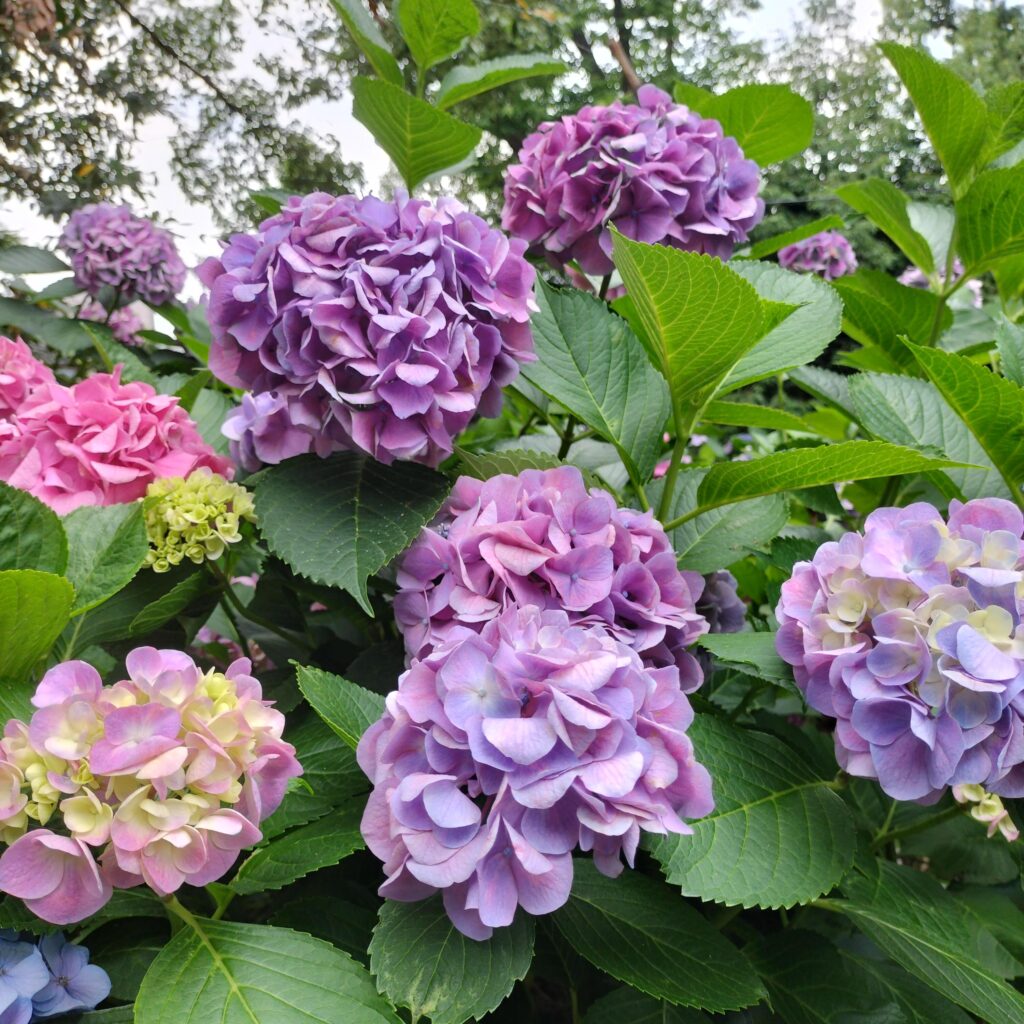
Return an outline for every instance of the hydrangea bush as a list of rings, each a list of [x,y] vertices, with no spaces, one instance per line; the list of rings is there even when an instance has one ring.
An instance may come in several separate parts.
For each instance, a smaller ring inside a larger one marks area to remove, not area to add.
[[[89,1024],[424,1024],[684,1021],[1013,1024],[1024,1019],[1024,845],[1024,296],[1018,82],[985,96],[922,51],[884,45],[944,171],[927,201],[858,175],[827,183],[834,213],[781,233],[772,200],[773,165],[801,158],[812,139],[813,109],[784,86],[742,83],[714,92],[665,80],[539,124],[510,158],[502,196],[454,198],[460,170],[482,139],[462,102],[490,89],[573,70],[540,55],[467,63],[461,47],[481,26],[473,0],[407,0],[388,10],[334,5],[367,62],[352,82],[353,112],[389,154],[405,189],[364,195],[255,193],[263,215],[207,255],[188,284],[170,232],[125,206],[87,206],[68,218],[57,252],[18,245],[0,256],[0,654],[0,1024],[62,1018]],[[908,271],[888,276],[845,241],[876,231]],[[36,289],[36,273],[66,272]]]

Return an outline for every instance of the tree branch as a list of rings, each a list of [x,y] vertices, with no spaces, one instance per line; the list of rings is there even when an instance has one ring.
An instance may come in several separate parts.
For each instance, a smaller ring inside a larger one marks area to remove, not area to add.
[[[621,67],[624,81],[628,89],[636,95],[642,84],[623,45],[618,39],[610,38],[608,44],[611,51]]]

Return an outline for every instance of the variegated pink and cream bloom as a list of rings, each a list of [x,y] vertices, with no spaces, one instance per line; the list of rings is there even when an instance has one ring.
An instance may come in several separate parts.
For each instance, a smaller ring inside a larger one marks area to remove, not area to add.
[[[184,652],[142,647],[131,652],[126,659],[127,678],[105,688],[96,670],[85,662],[69,661],[52,668],[41,680],[32,701],[36,709],[29,722],[9,721],[0,744],[0,838],[9,845],[0,858],[0,891],[22,898],[35,915],[58,925],[78,921],[100,909],[113,889],[145,884],[164,897],[184,884],[203,885],[225,875],[242,849],[262,839],[258,824],[281,804],[289,780],[302,772],[293,747],[282,739],[284,716],[265,701],[248,659],[238,659],[224,671],[201,671]]]

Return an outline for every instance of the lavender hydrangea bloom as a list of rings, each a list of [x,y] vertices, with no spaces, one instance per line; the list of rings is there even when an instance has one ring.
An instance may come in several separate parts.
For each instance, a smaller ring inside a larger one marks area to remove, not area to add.
[[[647,665],[676,665],[687,693],[697,688],[704,679],[696,660],[686,649],[708,626],[694,606],[704,585],[700,574],[679,571],[668,537],[652,513],[619,508],[609,493],[596,489],[587,492],[580,470],[567,466],[549,470],[527,470],[517,476],[499,475],[484,482],[461,476],[432,527],[426,528],[398,562],[395,613],[410,657],[420,657],[467,628],[478,631],[512,605],[565,609],[574,621],[604,623],[615,637],[639,652]]]
[[[76,282],[91,295],[96,296],[105,288],[115,289],[122,304],[139,298],[152,305],[160,305],[173,299],[184,285],[186,270],[169,233],[149,220],[135,216],[129,206],[103,203],[85,205],[72,214],[57,243],[70,257]]]
[[[222,433],[229,439],[231,457],[239,467],[248,472],[254,472],[266,464],[276,464],[289,458],[316,450],[321,455],[329,454],[332,444],[318,433],[320,419],[317,411],[302,397],[289,398],[275,391],[243,395],[241,405],[231,413],[222,425]]]
[[[877,779],[888,794],[898,799],[931,801],[952,784],[981,784],[989,792],[1014,797],[1024,795],[1024,634],[1021,624],[1024,572],[1024,515],[1013,503],[1000,499],[979,499],[967,503],[951,502],[948,522],[928,503],[877,510],[866,519],[864,533],[849,533],[820,547],[812,562],[799,562],[781,591],[777,645],[812,707],[836,719],[835,742],[839,764],[853,775]]]
[[[526,244],[490,227],[455,200],[422,201],[400,196],[394,202],[317,193],[291,199],[280,213],[264,221],[255,235],[234,235],[219,258],[207,259],[198,273],[211,292],[208,311],[213,337],[209,366],[223,381],[259,394],[274,392],[287,402],[292,423],[318,437],[323,448],[358,447],[384,463],[406,458],[435,465],[452,451],[452,440],[478,412],[492,417],[500,410],[501,388],[516,376],[520,363],[533,359],[530,317],[535,272],[522,256]],[[269,432],[279,437],[285,430],[280,425]]]
[[[930,288],[931,284],[925,272],[915,265],[910,265],[898,276],[898,282],[906,286],[926,290]],[[967,281],[965,286],[971,297],[970,304],[975,308],[981,308],[983,304],[983,283],[975,278]],[[953,262],[952,271],[954,280],[958,280],[964,273],[964,267],[959,257],[955,257]],[[945,285],[945,273],[940,270],[937,274],[938,285]],[[954,301],[958,296],[954,295],[950,301]]]
[[[110,995],[111,983],[108,973],[99,966],[89,963],[89,952],[85,947],[68,943],[62,933],[52,933],[39,940],[39,949],[50,975],[48,983],[32,999],[34,1014],[41,1018],[94,1008]]]
[[[734,248],[763,217],[764,203],[757,195],[760,183],[758,165],[745,158],[736,140],[725,136],[721,125],[673,102],[665,92],[647,84],[637,92],[638,105],[616,102],[608,106],[587,107],[556,122],[545,122],[524,141],[519,160],[506,174],[503,225],[558,267],[575,260],[585,273],[604,275],[612,272],[610,224],[630,238],[728,258]]]
[[[853,273],[857,270],[858,263],[855,253],[849,241],[840,233],[833,231],[824,231],[785,247],[778,252],[778,262],[782,267],[787,269],[818,274],[828,281]]]
[[[735,633],[743,630],[746,624],[746,606],[738,593],[738,582],[729,570],[719,570],[704,576],[704,588],[696,605],[696,609],[708,622],[708,633]]]
[[[465,627],[401,676],[397,690],[388,696],[385,715],[362,736],[357,753],[359,764],[374,784],[361,825],[368,846],[384,863],[383,896],[409,902],[443,890],[445,908],[458,929],[475,939],[489,938],[493,928],[510,925],[519,906],[533,914],[551,913],[567,900],[572,882],[572,849],[592,850],[597,868],[612,877],[622,871],[622,859],[632,865],[641,832],[687,834],[692,829],[681,819],[702,817],[713,808],[709,774],[696,760],[686,731],[694,717],[674,666],[652,669],[601,625],[575,624],[565,611],[512,607],[477,632]]]

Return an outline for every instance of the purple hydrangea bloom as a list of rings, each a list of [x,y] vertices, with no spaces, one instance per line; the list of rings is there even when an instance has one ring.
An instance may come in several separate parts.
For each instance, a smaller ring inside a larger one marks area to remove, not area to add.
[[[584,108],[574,115],[543,124],[525,140],[517,163],[506,173],[503,225],[558,267],[575,260],[585,273],[602,275],[612,272],[610,224],[630,238],[728,258],[734,248],[763,217],[764,203],[757,195],[761,179],[756,163],[745,159],[736,139],[725,136],[721,125],[673,102],[665,92],[647,84],[638,91],[638,105],[618,103]]]
[[[184,285],[186,270],[170,234],[149,220],[136,216],[128,206],[103,202],[84,206],[72,213],[57,243],[70,257],[76,282],[91,295],[96,296],[105,288],[115,289],[122,304],[139,299],[153,305],[160,305],[173,299]]]
[[[450,198],[431,202],[399,196],[394,202],[317,193],[291,199],[278,214],[264,221],[255,235],[234,235],[219,258],[206,260],[198,273],[211,292],[208,311],[213,338],[209,366],[223,381],[259,394],[273,392],[288,401],[292,419],[330,448],[355,446],[383,462],[406,458],[435,465],[452,451],[452,440],[478,412],[493,416],[500,410],[501,388],[516,376],[520,363],[533,359],[530,319],[535,272],[523,257],[525,242],[509,238]]]
[[[229,439],[232,459],[245,471],[254,472],[266,464],[276,464],[289,458],[316,450],[321,455],[329,454],[332,449],[331,443],[319,434],[320,414],[302,396],[289,398],[275,391],[243,395],[241,403],[222,424],[222,432]]]
[[[32,999],[35,1016],[42,1018],[94,1008],[110,994],[111,982],[107,972],[99,966],[89,963],[89,952],[85,947],[68,943],[62,933],[53,933],[39,940],[39,948],[50,975],[48,982]]]
[[[101,323],[106,323],[110,328],[116,340],[122,344],[132,347],[138,347],[145,344],[145,340],[138,334],[146,326],[131,306],[123,306],[110,313],[100,302],[90,301],[83,304],[77,312],[78,318]]]
[[[374,784],[361,825],[368,846],[383,862],[387,876],[380,895],[414,901],[442,889],[447,912],[460,931],[478,940],[511,923],[518,906],[533,914],[549,913],[566,902],[572,884],[572,849],[592,850],[597,868],[612,877],[633,861],[641,832],[686,834],[692,831],[682,818],[700,818],[713,808],[709,774],[696,760],[686,731],[694,717],[674,667],[651,668],[600,624],[575,624],[566,611],[512,607],[477,631],[463,627],[423,660],[415,661],[388,698],[384,717],[364,734],[357,749],[358,762]]]
[[[995,498],[951,503],[948,522],[928,503],[876,510],[867,518],[863,534],[850,533],[819,548],[812,562],[799,562],[780,594],[777,645],[812,708],[836,719],[835,740],[838,762],[849,774],[876,779],[896,799],[931,801],[951,785],[980,784],[989,792],[1012,797],[1024,796],[1024,630],[1021,626],[1024,572],[1024,514],[1011,502]]]
[[[849,241],[840,233],[833,231],[824,231],[785,247],[778,252],[778,262],[782,267],[787,269],[818,274],[828,281],[853,273],[857,270],[858,263],[855,253]]]
[[[930,281],[925,272],[915,265],[910,265],[898,276],[898,282],[906,286],[926,290],[930,289]],[[971,297],[970,303],[975,308],[981,308],[983,304],[983,285],[981,281],[976,279],[970,279],[965,286]],[[964,273],[964,267],[959,257],[955,257],[952,268],[954,280],[959,279]],[[940,286],[945,285],[945,273],[940,270],[937,274],[937,281]]]
[[[498,475],[485,482],[461,476],[432,526],[425,529],[398,562],[395,612],[410,657],[423,657],[440,644],[468,629],[478,630],[512,605],[564,609],[573,621],[598,622],[639,653],[649,666],[674,665],[681,671],[683,688],[690,693],[704,680],[697,661],[686,649],[708,626],[695,607],[704,583],[700,574],[679,571],[674,552],[663,529],[652,513],[619,508],[610,494],[595,488],[588,492],[579,469],[567,466],[548,470],[527,470],[516,476]]]
[[[735,633],[743,630],[746,624],[746,605],[738,594],[738,581],[728,570],[720,570],[704,576],[704,588],[696,605],[696,609],[708,622],[708,633]]]

